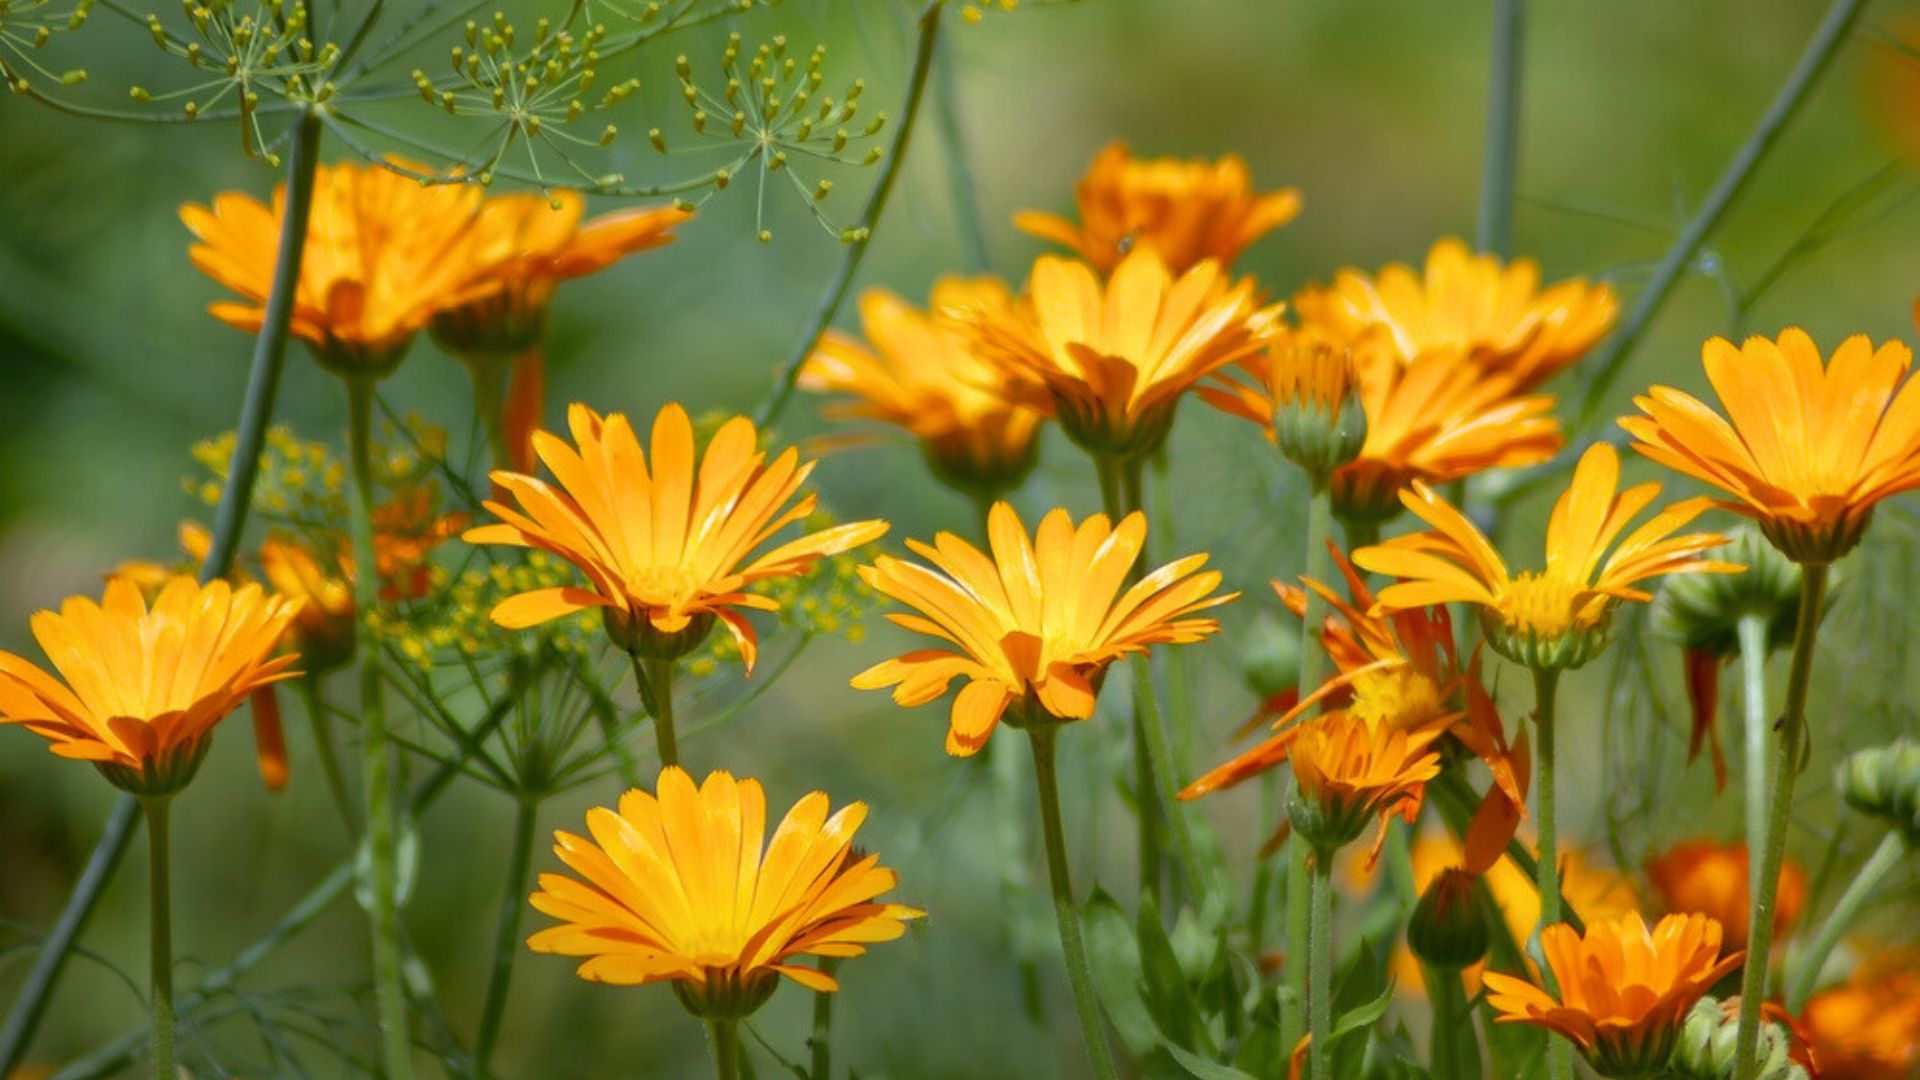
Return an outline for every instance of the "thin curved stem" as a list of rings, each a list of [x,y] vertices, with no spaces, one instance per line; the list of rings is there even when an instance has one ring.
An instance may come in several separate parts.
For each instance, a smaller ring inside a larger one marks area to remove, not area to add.
[[[297,680],[298,692],[309,719],[316,751],[329,792],[349,836],[356,836],[359,832],[358,815],[341,766],[331,723],[326,716],[319,675],[307,674]]]
[[[916,51],[899,120],[879,175],[861,217],[861,226],[849,240],[841,264],[796,347],[777,374],[774,391],[756,417],[756,426],[764,428],[778,419],[792,397],[801,368],[843,304],[898,177],[918,118],[936,51],[945,0],[931,0],[919,17]]]
[[[1495,0],[1493,7],[1493,34],[1485,151],[1480,192],[1476,244],[1479,249],[1506,257],[1511,248],[1511,225],[1518,157],[1525,16],[1525,0]]]
[[[1736,1080],[1755,1080],[1759,1070],[1758,1045],[1761,1009],[1766,999],[1780,869],[1784,857],[1800,750],[1805,736],[1805,709],[1829,566],[1809,562],[1802,565],[1802,590],[1784,713],[1772,755],[1774,774],[1759,886],[1750,900],[1748,949],[1741,981],[1741,1001],[1735,1046]],[[1753,837],[1749,837],[1749,851],[1754,850]]]
[[[287,193],[272,282],[244,396],[233,456],[217,507],[208,556],[199,573],[202,582],[225,576],[237,546],[251,501],[260,452],[275,402],[311,204],[320,128],[317,120],[310,113],[301,118],[287,160]],[[140,807],[136,798],[126,794],[115,803],[86,867],[30,970],[21,992],[0,1029],[0,1076],[10,1075],[23,1058],[74,945],[127,848]]]
[[[1896,830],[1890,832],[1858,871],[1823,923],[1818,933],[1803,955],[1798,957],[1785,1001],[1790,1014],[1799,1015],[1817,984],[1826,959],[1843,934],[1878,890],[1886,877],[1911,850],[1902,833]]]
[[[171,796],[163,795],[143,798],[150,848],[150,906],[149,913],[151,1000],[150,1058],[154,1080],[176,1080],[174,1057],[174,1007],[172,985],[171,916],[169,815]]]
[[[1069,871],[1060,807],[1055,762],[1056,724],[1044,720],[1028,728],[1034,761],[1036,782],[1050,882],[1066,970],[1082,1033],[1095,1076],[1103,1080],[1116,1080],[1117,1076],[1102,1024]]]
[[[493,961],[472,1058],[471,1076],[481,1080],[486,1077],[506,1005],[513,967],[520,950],[519,929],[521,912],[526,903],[526,886],[537,815],[537,801],[524,795],[517,804],[512,846],[496,926]]]
[[[1771,722],[1766,701],[1767,616],[1760,614],[1742,615],[1736,624],[1743,688],[1744,754],[1744,818],[1749,846],[1749,897],[1758,892],[1760,879],[1760,860],[1751,857],[1751,853],[1765,850],[1767,799],[1771,788],[1770,747]]]

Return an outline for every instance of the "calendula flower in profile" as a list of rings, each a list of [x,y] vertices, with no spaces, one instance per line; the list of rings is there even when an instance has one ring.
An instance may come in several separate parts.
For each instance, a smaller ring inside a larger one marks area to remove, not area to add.
[[[258,688],[291,676],[294,654],[272,655],[299,604],[266,594],[258,585],[235,587],[217,580],[202,586],[186,575],[175,575],[163,583],[150,607],[133,581],[110,579],[100,602],[82,596],[67,599],[59,612],[43,611],[32,617],[31,628],[57,675],[11,653],[0,652],[0,723],[20,725],[48,739],[55,755],[92,762],[115,785],[140,795],[169,796],[191,780],[206,752],[213,727]]]
[[[1646,483],[1618,492],[1619,462],[1616,451],[1600,442],[1583,454],[1569,488],[1556,503],[1548,524],[1546,568],[1514,575],[1478,528],[1422,482],[1400,496],[1404,504],[1434,530],[1400,537],[1353,553],[1357,566],[1401,580],[1380,592],[1378,603],[1384,611],[1460,601],[1478,607],[1491,645],[1504,656],[1531,668],[1556,670],[1581,666],[1605,647],[1612,610],[1621,602],[1649,602],[1652,596],[1632,586],[1659,575],[1706,572],[1735,573],[1742,567],[1701,557],[1726,539],[1718,533],[1671,535],[1712,504],[1708,498],[1685,499],[1662,510],[1615,545],[1630,520],[1659,496],[1660,484]]]
[[[1279,307],[1260,308],[1252,281],[1230,282],[1217,263],[1204,262],[1176,276],[1151,249],[1143,248],[1125,257],[1105,283],[1088,263],[1044,255],[1034,265],[1026,299],[1008,308],[965,306],[955,312],[971,329],[977,354],[1004,373],[1009,398],[1058,418],[1067,436],[1098,458],[1133,461],[1155,450],[1165,439],[1181,397],[1208,374],[1259,349],[1272,333]]]
[[[1668,915],[1650,930],[1636,912],[1617,919],[1590,921],[1584,937],[1565,924],[1549,925],[1541,930],[1541,948],[1558,988],[1558,997],[1527,980],[1489,971],[1482,978],[1500,1022],[1531,1024],[1559,1034],[1575,1045],[1595,1071],[1608,1078],[1656,1075],[1671,1057],[1687,1014],[1716,982],[1741,966],[1742,953],[1721,956],[1721,924],[1701,914]]]
[[[1750,860],[1746,844],[1738,841],[1724,844],[1708,839],[1697,839],[1675,844],[1650,861],[1646,867],[1647,879],[1664,909],[1676,913],[1696,912],[1708,915],[1720,923],[1729,948],[1744,948],[1748,935],[1750,900]],[[1783,862],[1778,881],[1773,922],[1776,939],[1785,934],[1797,918],[1807,899],[1808,879],[1800,866],[1790,860]]]
[[[855,401],[833,407],[836,415],[872,419],[904,429],[918,441],[935,476],[959,490],[988,501],[1018,486],[1032,468],[1038,452],[1037,431],[1044,418],[1039,411],[1007,400],[1004,374],[978,357],[970,340],[949,312],[961,309],[1007,313],[1015,303],[1011,293],[997,278],[946,278],[935,282],[926,312],[917,309],[893,292],[877,288],[866,291],[859,304],[865,341],[830,331],[804,365],[798,381],[808,390],[851,395]]]
[[[1920,957],[1906,949],[1862,965],[1847,982],[1820,991],[1808,1000],[1800,1018],[1803,1032],[1814,1049],[1822,1080],[1906,1080],[1920,1064],[1920,966],[1915,966]]]
[[[472,226],[481,195],[478,186],[457,183],[427,184],[380,166],[349,162],[318,168],[289,334],[307,343],[325,368],[348,377],[378,377],[391,372],[415,337],[442,308],[462,303],[470,294]],[[285,201],[283,185],[269,206],[244,193],[228,192],[215,196],[210,207],[187,203],[179,214],[198,242],[189,250],[193,263],[207,275],[241,296],[239,300],[215,302],[211,313],[238,329],[256,333],[264,320]],[[423,174],[432,170],[394,158],[395,166]]]
[[[1303,289],[1293,302],[1302,323],[1354,344],[1357,350],[1409,363],[1428,353],[1441,353],[1511,379],[1517,392],[1529,391],[1578,360],[1608,331],[1616,315],[1617,303],[1611,288],[1575,278],[1541,288],[1539,265],[1527,258],[1504,264],[1494,255],[1472,253],[1464,242],[1449,237],[1436,242],[1427,257],[1423,273],[1403,264],[1389,264],[1376,277],[1354,269],[1340,270],[1330,287]]]
[[[1912,349],[1895,340],[1876,347],[1863,335],[1850,336],[1825,363],[1810,336],[1791,327],[1774,339],[1751,336],[1739,346],[1716,336],[1703,346],[1704,369],[1726,413],[1724,417],[1690,394],[1660,385],[1634,400],[1643,413],[1618,421],[1635,438],[1634,449],[1655,461],[1717,487],[1732,497],[1720,505],[1753,519],[1769,541],[1795,562],[1830,564],[1857,546],[1879,501],[1920,486],[1920,384],[1909,377]]]
[[[1102,272],[1112,272],[1133,249],[1150,248],[1176,275],[1206,260],[1229,266],[1245,247],[1296,217],[1303,201],[1295,188],[1256,193],[1246,162],[1233,153],[1217,159],[1134,158],[1125,143],[1113,142],[1098,153],[1075,189],[1078,223],[1050,212],[1022,211],[1014,217],[1015,227],[1073,250]]]
[[[613,640],[637,655],[669,659],[683,655],[702,641],[717,618],[731,630],[748,671],[755,661],[757,637],[742,609],[777,610],[776,602],[747,590],[757,580],[802,574],[819,559],[877,539],[888,529],[884,521],[854,522],[806,535],[754,556],[777,532],[813,513],[818,499],[810,492],[795,499],[813,469],[790,447],[767,464],[752,423],[740,416],[723,423],[702,454],[696,454],[692,425],[683,407],[669,403],[655,417],[648,454],[624,414],[599,414],[577,402],[568,412],[573,444],[544,431],[534,435],[535,450],[555,481],[497,469],[491,476],[519,506],[491,500],[484,504],[501,522],[472,528],[463,535],[467,543],[502,544],[541,549],[573,563],[588,579],[592,588],[542,588],[512,596],[495,607],[491,618],[504,628],[523,628],[588,609],[600,609]]]
[[[1336,710],[1301,724],[1289,756],[1297,787],[1289,810],[1293,826],[1316,850],[1327,854],[1356,840],[1373,820],[1398,815],[1410,823],[1417,818],[1427,782],[1439,774],[1440,758],[1433,744],[1440,732],[1401,729]]]
[[[1190,555],[1156,569],[1129,586],[1127,577],[1142,549],[1147,528],[1144,514],[1132,513],[1114,527],[1104,515],[1092,515],[1076,526],[1063,508],[1048,512],[1032,539],[1009,503],[995,503],[988,516],[989,555],[949,532],[936,534],[933,544],[907,542],[931,567],[883,556],[859,572],[872,588],[915,609],[913,614],[890,613],[888,619],[909,630],[943,640],[947,645],[913,651],[871,667],[851,680],[855,689],[893,688],[893,701],[908,708],[938,699],[955,679],[967,680],[953,702],[946,750],[957,757],[976,754],[1011,707],[1022,725],[1028,708],[1060,721],[1091,718],[1101,681],[1111,662],[1154,645],[1196,643],[1218,630],[1218,620],[1198,613],[1235,599],[1238,594],[1213,595],[1221,580],[1219,571],[1203,570],[1207,554]]]
[[[460,303],[443,307],[432,315],[431,330],[436,341],[460,356],[511,355],[539,344],[553,294],[560,282],[600,272],[626,256],[673,242],[673,229],[692,217],[692,211],[670,206],[629,208],[582,221],[585,198],[570,189],[545,193],[519,193],[489,196],[480,204],[470,226],[474,237],[465,252],[468,264]]]
[[[897,873],[879,865],[878,854],[857,854],[852,839],[868,813],[864,803],[851,803],[829,816],[829,799],[822,791],[807,794],[786,813],[767,840],[765,794],[759,782],[713,771],[699,786],[678,766],[661,772],[655,796],[634,788],[621,797],[616,809],[594,808],[585,816],[589,838],[558,830],[554,851],[573,874],[543,873],[530,904],[560,923],[532,934],[527,946],[538,952],[586,958],[576,971],[582,979],[618,985],[670,982],[687,1008],[702,1018],[741,1018],[755,1011],[776,990],[781,975],[820,993],[838,990],[837,979],[815,966],[794,962],[801,957],[844,958],[862,955],[869,944],[897,939],[922,911],[877,899],[897,885]]]

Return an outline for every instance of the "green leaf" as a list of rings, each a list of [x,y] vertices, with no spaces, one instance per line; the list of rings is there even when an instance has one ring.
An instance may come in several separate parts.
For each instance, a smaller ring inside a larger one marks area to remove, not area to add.
[[[1164,1049],[1175,1061],[1192,1076],[1204,1080],[1254,1080],[1252,1074],[1169,1044]]]
[[[1150,897],[1143,897],[1136,922],[1140,957],[1145,979],[1146,1004],[1169,1042],[1211,1055],[1217,1051],[1217,1047],[1202,1017],[1187,976],[1160,921],[1158,909]]]
[[[1129,920],[1115,900],[1102,889],[1096,888],[1086,907],[1083,917],[1085,935],[1096,993],[1113,1026],[1131,1055],[1140,1060],[1161,1043],[1161,1036],[1141,990],[1144,982],[1140,952]]]

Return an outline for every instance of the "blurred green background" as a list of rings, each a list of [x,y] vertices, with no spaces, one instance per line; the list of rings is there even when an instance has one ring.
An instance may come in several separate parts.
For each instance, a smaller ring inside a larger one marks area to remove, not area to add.
[[[1279,296],[1344,266],[1420,259],[1436,237],[1472,234],[1487,84],[1488,4],[1328,0],[1085,1],[949,21],[941,59],[964,135],[965,163],[995,272],[1018,279],[1041,246],[1005,224],[1016,208],[1065,209],[1086,160],[1115,137],[1148,154],[1244,154],[1262,187],[1299,186],[1306,210],[1239,263]],[[233,124],[137,126],[84,121],[8,96],[0,110],[0,646],[40,660],[25,622],[127,557],[170,558],[176,522],[210,514],[183,490],[190,443],[233,426],[251,342],[204,312],[221,291],[191,268],[175,207],[229,188],[265,195],[274,172],[239,154]],[[1079,1064],[1044,901],[1001,891],[1007,845],[984,769],[943,755],[944,705],[907,713],[845,681],[903,640],[877,621],[866,642],[824,641],[739,719],[685,747],[690,764],[760,776],[778,807],[817,787],[875,810],[860,838],[901,871],[900,898],[932,912],[913,934],[844,969],[836,1057],[866,1077],[1046,1076]],[[1601,275],[1630,298],[1767,104],[1821,12],[1807,0],[1622,0],[1537,6],[1529,22],[1515,245],[1553,276]],[[1920,284],[1916,183],[1898,156],[1915,103],[1874,96],[1872,74],[1913,4],[1873,3],[1830,73],[1659,318],[1601,416],[1653,379],[1699,390],[1698,344],[1705,336],[1803,325],[1827,348],[1851,332],[1912,338],[1909,307]],[[772,245],[755,242],[753,188],[742,183],[709,202],[676,244],[561,290],[550,348],[550,420],[571,399],[647,417],[669,399],[700,412],[755,408],[843,254],[784,188],[768,192]],[[251,941],[346,852],[299,723],[293,724],[294,782],[278,797],[259,790],[243,719],[234,721],[176,814],[176,948],[186,984]],[[1562,827],[1606,857],[1625,858],[1737,820],[1736,795],[1714,800],[1705,764],[1686,771],[1678,650],[1646,638],[1568,681]],[[1264,580],[1298,572],[1297,486],[1250,427],[1192,404],[1183,412],[1165,492],[1181,550],[1211,550],[1245,598],[1225,611],[1221,639],[1195,651],[1198,764],[1212,764],[1253,702],[1235,660],[1260,617],[1278,608]],[[1829,764],[1839,752],[1912,727],[1913,515],[1896,506],[1852,563],[1823,666],[1814,765],[1796,854],[1813,861],[1830,841]],[[697,1075],[705,1056],[698,1032],[664,988],[618,989],[578,983],[565,959],[522,954],[497,1064],[504,1076]],[[728,30],[829,44],[828,84],[864,75],[867,107],[897,116],[916,10],[894,0],[790,1],[663,39],[626,63],[643,79],[610,162],[634,180],[685,174],[687,160],[654,156],[640,132],[686,129],[670,67],[677,51],[711,64]],[[484,985],[511,807],[498,794],[467,784],[426,818],[418,888],[403,914],[457,1034],[468,1039]],[[28,733],[0,730],[0,918],[35,929],[50,926],[115,794],[88,769],[55,759]],[[63,1062],[142,1019],[145,853],[138,839],[63,986],[30,1060]],[[920,298],[937,274],[967,270],[955,209],[957,159],[928,114],[860,278]],[[944,527],[970,532],[966,502],[926,481],[914,449],[898,440],[833,455],[815,475],[838,515],[892,520],[889,547]],[[1130,823],[1108,777],[1123,770],[1124,724],[1105,717],[1064,740],[1079,886],[1132,894]],[[343,903],[246,984],[346,1016],[366,983],[364,922]],[[113,103],[131,82],[164,79],[144,30],[101,9],[74,43],[93,78],[75,97]],[[423,340],[383,396],[448,427],[461,457],[472,419],[464,374]],[[277,415],[303,436],[337,441],[344,415],[338,385],[294,349]],[[1089,513],[1098,503],[1085,462],[1051,431],[1040,470],[1017,500],[1031,522],[1053,504]],[[1240,875],[1265,831],[1248,790],[1206,804]],[[786,987],[756,1023],[788,1058],[802,1057],[810,995]],[[1732,302],[1837,205],[1836,227],[1748,309]],[[1545,500],[1532,500],[1499,524],[1510,561],[1537,560]],[[267,1054],[242,1020],[207,1030],[203,1047],[237,1070]],[[616,795],[610,781],[551,802],[541,826],[577,829],[584,807]],[[383,69],[403,87],[411,65],[442,63],[450,31]],[[845,172],[829,207],[853,221],[871,174]],[[1017,953],[1040,957],[1044,1017],[1026,1009]],[[788,440],[829,430],[803,396],[779,425]],[[423,133],[441,119],[416,99],[378,107]],[[20,950],[0,956],[0,1002],[9,1001],[29,960]],[[1499,679],[1511,724],[1525,709],[1524,679]],[[1875,840],[1858,827],[1834,846],[1844,864]],[[316,1075],[338,1075],[339,1062],[302,1044]]]

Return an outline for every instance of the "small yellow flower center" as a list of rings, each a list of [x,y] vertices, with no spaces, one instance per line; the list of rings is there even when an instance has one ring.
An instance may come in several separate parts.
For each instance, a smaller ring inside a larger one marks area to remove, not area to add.
[[[1498,610],[1501,621],[1509,630],[1543,639],[1560,637],[1572,631],[1589,629],[1596,621],[1599,608],[1592,612],[1576,610],[1576,602],[1583,587],[1575,583],[1526,571],[1514,578],[1499,598]]]
[[[677,566],[652,565],[640,568],[629,575],[626,582],[629,593],[633,598],[651,606],[669,607],[693,597],[699,590],[700,582],[685,568]]]
[[[1444,714],[1446,709],[1439,687],[1431,678],[1411,668],[1402,666],[1391,670],[1368,672],[1353,679],[1354,700],[1347,711],[1374,729],[1382,725],[1401,730],[1409,730],[1421,727]]]

